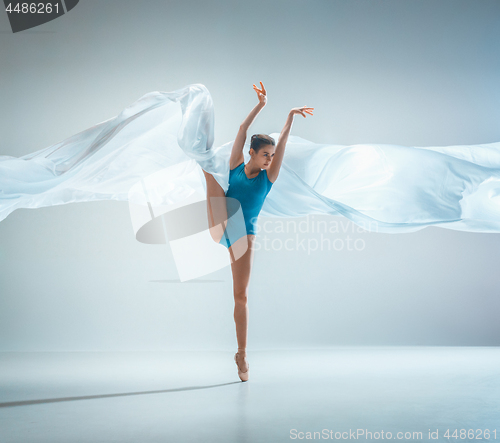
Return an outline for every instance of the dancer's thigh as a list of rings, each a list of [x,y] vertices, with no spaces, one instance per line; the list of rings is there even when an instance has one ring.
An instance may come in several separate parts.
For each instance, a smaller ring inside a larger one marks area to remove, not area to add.
[[[224,191],[222,188],[212,175],[203,170],[206,179],[207,191],[207,209],[208,223],[211,236],[216,243],[219,243],[224,233],[227,219],[227,212],[226,199]]]

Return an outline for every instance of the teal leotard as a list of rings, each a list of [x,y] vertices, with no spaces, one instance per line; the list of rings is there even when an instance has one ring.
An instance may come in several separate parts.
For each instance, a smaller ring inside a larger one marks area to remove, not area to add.
[[[249,179],[246,175],[244,169],[245,163],[243,162],[229,172],[229,184],[227,192],[225,193],[226,197],[233,197],[227,199],[228,217],[228,223],[224,234],[219,243],[228,247],[241,237],[245,235],[256,234],[256,229],[257,219],[267,195],[271,189],[273,183],[268,179],[266,170],[261,170],[257,176]],[[237,209],[232,199],[236,199],[241,206],[245,226],[238,226],[232,221],[231,216]]]

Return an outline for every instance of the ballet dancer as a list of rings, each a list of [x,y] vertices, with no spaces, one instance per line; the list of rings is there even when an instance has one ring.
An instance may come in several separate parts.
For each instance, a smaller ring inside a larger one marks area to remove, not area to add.
[[[231,266],[235,307],[234,312],[238,350],[234,357],[241,381],[247,381],[249,377],[249,366],[246,353],[249,311],[248,306],[248,289],[254,253],[253,247],[255,239],[257,219],[266,197],[278,176],[292,124],[295,115],[300,114],[305,118],[307,114],[313,115],[313,108],[305,107],[291,108],[276,145],[272,137],[262,134],[252,135],[249,152],[251,158],[245,165],[243,151],[249,128],[256,117],[267,103],[267,93],[262,82],[260,90],[254,83],[253,88],[257,93],[259,102],[251,111],[240,126],[232,148],[229,163],[229,185],[226,193],[211,174],[203,170],[206,181],[207,197],[207,210],[210,232],[213,240],[228,247],[231,259]],[[236,239],[225,235],[228,222],[226,202],[226,197],[238,200],[243,214],[246,234]],[[243,246],[245,252],[240,254]]]

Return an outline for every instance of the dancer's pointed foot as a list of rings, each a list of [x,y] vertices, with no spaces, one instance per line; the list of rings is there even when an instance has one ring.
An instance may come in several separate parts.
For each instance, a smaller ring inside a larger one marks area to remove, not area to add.
[[[241,354],[237,352],[234,357],[238,370],[238,375],[241,381],[243,382],[248,381],[249,377],[249,365],[246,359],[246,354]]]

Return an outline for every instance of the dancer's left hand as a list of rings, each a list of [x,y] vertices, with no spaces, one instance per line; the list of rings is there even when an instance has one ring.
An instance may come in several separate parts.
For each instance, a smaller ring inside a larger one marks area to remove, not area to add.
[[[261,88],[260,90],[254,83],[253,85],[253,89],[257,92],[259,100],[260,103],[264,105],[267,103],[267,93],[262,82],[260,82]]]
[[[314,108],[310,107],[303,106],[303,107],[292,108],[292,109],[290,112],[291,115],[301,114],[305,119],[306,115],[306,114],[313,115]]]

